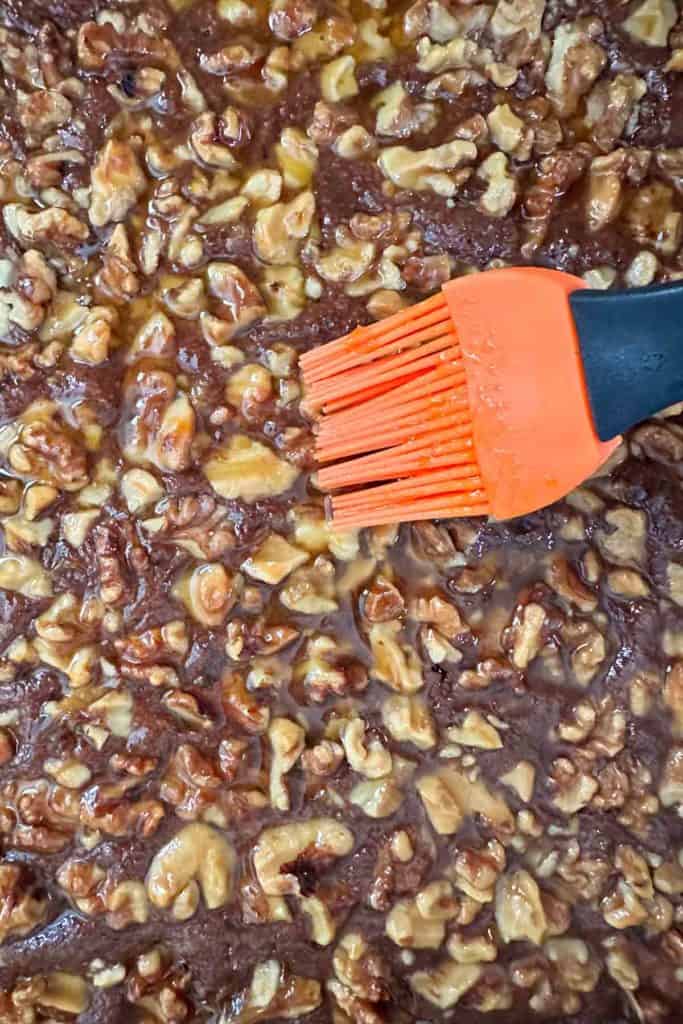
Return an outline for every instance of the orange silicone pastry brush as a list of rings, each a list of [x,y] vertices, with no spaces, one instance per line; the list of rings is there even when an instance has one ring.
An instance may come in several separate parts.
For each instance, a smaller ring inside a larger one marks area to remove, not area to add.
[[[590,291],[583,280],[560,271],[537,268],[510,268],[462,277],[447,283],[436,296],[303,355],[300,360],[305,390],[304,408],[317,419],[316,448],[319,487],[332,493],[332,519],[337,527],[346,528],[441,517],[488,515],[501,519],[523,515],[560,499],[600,467],[619,443],[621,432],[645,417],[683,398],[683,284],[669,284],[625,292]]]

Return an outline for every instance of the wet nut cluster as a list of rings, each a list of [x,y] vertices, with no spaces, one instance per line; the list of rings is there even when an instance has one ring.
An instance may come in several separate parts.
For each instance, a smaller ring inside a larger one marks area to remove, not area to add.
[[[443,520],[340,534],[326,522],[298,365],[299,353],[427,297],[453,276],[514,264],[558,266],[597,288],[642,286],[683,277],[683,13],[677,0],[401,0],[13,0],[0,6],[0,1016],[2,1024],[245,1024],[281,1020],[328,1024],[435,1024],[447,1021],[679,1024],[683,1005],[683,406],[674,406],[632,430],[606,467],[554,507],[511,523]]]

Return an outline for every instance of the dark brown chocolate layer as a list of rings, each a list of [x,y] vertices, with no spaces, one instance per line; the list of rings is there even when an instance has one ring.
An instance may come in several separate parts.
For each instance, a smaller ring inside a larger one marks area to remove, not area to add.
[[[0,1],[0,529],[0,1023],[205,1024],[287,1019],[316,1024],[460,1023],[672,1024],[683,1019],[683,415],[678,408],[635,429],[603,473],[556,506],[512,523],[442,522],[338,536],[327,529],[312,475],[311,427],[299,411],[298,353],[432,293],[448,277],[506,263],[562,267],[601,287],[676,279],[683,270],[683,28],[675,0],[499,0],[495,3],[294,0]]]

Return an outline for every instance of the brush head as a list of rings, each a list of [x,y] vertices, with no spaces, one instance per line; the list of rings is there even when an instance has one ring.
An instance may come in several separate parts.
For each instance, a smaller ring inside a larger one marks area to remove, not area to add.
[[[604,462],[620,440],[603,443],[597,437],[587,396],[577,336],[567,296],[585,283],[562,272],[531,268],[491,271],[454,280],[428,300],[304,355],[301,360],[306,408],[319,419],[316,447],[319,487],[336,493],[332,501],[333,522],[339,529],[441,517],[485,515],[506,519],[536,510],[564,496]]]

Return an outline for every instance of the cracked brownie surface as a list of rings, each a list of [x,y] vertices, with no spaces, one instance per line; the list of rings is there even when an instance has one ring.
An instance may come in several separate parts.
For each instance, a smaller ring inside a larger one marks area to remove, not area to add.
[[[316,1024],[680,1022],[683,1018],[683,416],[677,407],[633,430],[604,471],[556,506],[508,524],[464,520],[337,534],[328,527],[313,476],[311,427],[300,411],[299,353],[428,295],[451,276],[509,264],[550,265],[582,275],[596,289],[677,279],[683,271],[683,20],[675,0],[415,0],[189,0],[0,0],[0,1023],[16,1024],[237,1024],[284,1019]]]

